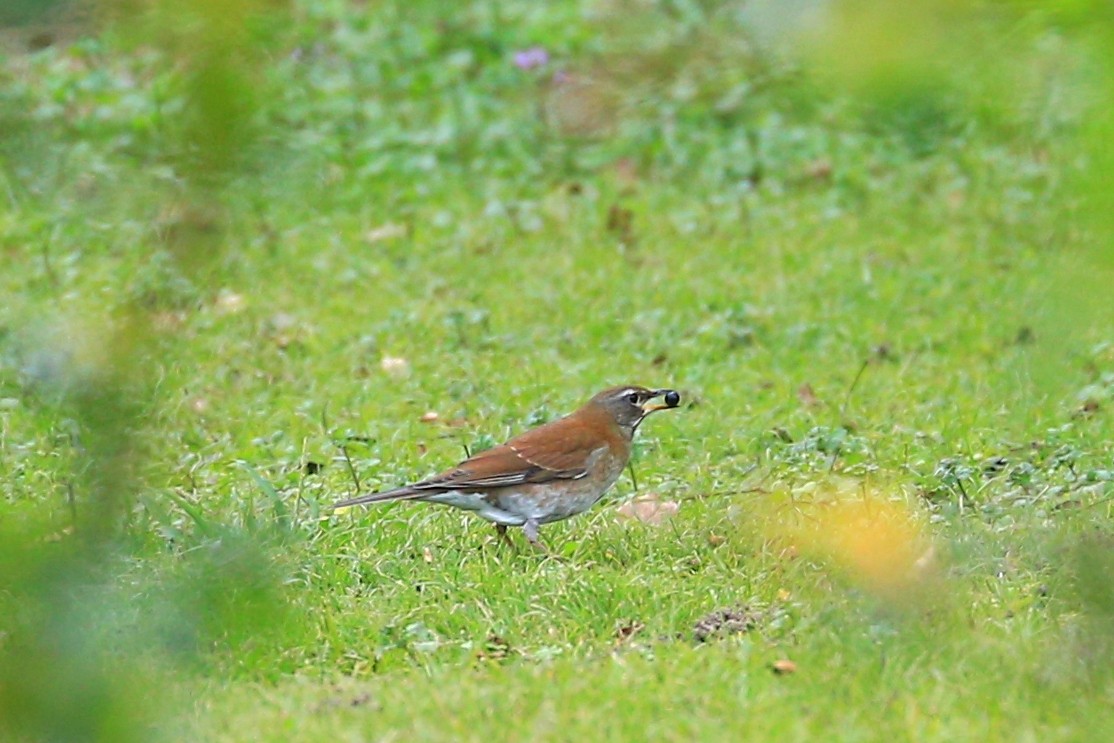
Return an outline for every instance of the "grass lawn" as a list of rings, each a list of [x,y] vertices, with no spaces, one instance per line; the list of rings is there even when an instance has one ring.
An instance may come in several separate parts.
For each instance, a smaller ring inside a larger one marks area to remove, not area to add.
[[[0,737],[16,740],[1040,740],[1106,740],[1114,723],[1114,267],[1104,189],[1093,171],[1109,159],[1108,42],[1077,15],[956,13],[954,31],[928,27],[914,45],[883,11],[855,38],[846,17],[809,53],[784,48],[791,29],[755,4],[691,3],[296,2],[281,16],[239,0],[123,19],[97,32],[84,17],[5,29],[0,46],[0,686]],[[601,388],[627,382],[681,390],[682,406],[641,427],[630,473],[589,513],[541,529],[552,556],[500,546],[490,525],[452,509],[411,502],[329,513],[332,501],[420,478],[576,407]]]

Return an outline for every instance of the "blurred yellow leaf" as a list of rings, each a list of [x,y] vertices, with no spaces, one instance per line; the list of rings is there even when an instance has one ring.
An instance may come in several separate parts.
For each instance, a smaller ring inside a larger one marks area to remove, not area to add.
[[[794,512],[799,518],[777,520],[772,528],[774,538],[790,540],[806,554],[822,560],[845,574],[854,582],[878,595],[893,599],[920,589],[933,574],[936,563],[934,547],[915,512],[899,500],[892,500],[879,493],[856,489],[853,483],[839,480],[833,497],[830,484],[819,484],[806,490],[820,494],[811,502],[798,502]]]

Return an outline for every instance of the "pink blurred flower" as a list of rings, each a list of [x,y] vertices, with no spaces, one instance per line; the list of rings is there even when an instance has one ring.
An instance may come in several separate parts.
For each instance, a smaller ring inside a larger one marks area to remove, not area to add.
[[[523,70],[529,70],[546,65],[549,61],[549,56],[547,51],[541,47],[533,47],[515,52],[513,56],[513,62],[516,67]]]

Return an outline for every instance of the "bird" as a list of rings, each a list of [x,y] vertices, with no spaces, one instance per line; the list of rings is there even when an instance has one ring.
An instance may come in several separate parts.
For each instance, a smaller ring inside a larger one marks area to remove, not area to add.
[[[528,542],[536,549],[548,551],[539,538],[539,526],[568,518],[588,510],[612,487],[629,462],[634,434],[647,415],[660,410],[675,408],[680,404],[680,394],[672,389],[650,389],[636,384],[606,388],[573,413],[517,435],[505,443],[472,456],[453,467],[421,481],[380,492],[361,495],[335,503],[332,510],[387,501],[414,500],[448,505],[473,513],[495,525],[499,540],[514,546],[507,533],[508,526],[521,527]]]

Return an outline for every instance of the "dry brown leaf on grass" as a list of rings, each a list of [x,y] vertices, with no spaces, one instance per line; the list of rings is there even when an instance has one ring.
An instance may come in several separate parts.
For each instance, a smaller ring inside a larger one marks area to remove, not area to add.
[[[829,181],[833,173],[833,162],[828,158],[821,157],[810,162],[805,166],[804,171],[805,176],[811,179],[819,181]]]
[[[810,383],[806,382],[799,387],[797,391],[797,395],[798,399],[803,406],[810,408],[818,407],[822,404],[821,400],[817,397]]]
[[[409,363],[405,358],[389,356],[383,356],[380,362],[380,369],[389,376],[396,378],[402,378],[409,374],[410,367]]]
[[[636,520],[646,524],[656,526],[676,514],[679,510],[679,503],[672,501],[663,501],[657,493],[649,493],[630,500],[618,507],[617,514],[623,520]]]
[[[379,242],[406,236],[407,232],[407,226],[400,224],[389,223],[370,229],[365,235],[366,242],[373,244]]]
[[[639,621],[635,620],[618,628],[615,635],[616,645],[621,645],[628,641],[643,630],[645,629],[645,625]]]
[[[775,674],[782,675],[787,675],[795,672],[798,669],[796,663],[788,659],[781,659],[774,661],[771,665],[771,669]]]
[[[186,313],[179,311],[162,311],[151,314],[151,325],[154,331],[162,333],[168,333],[177,332],[185,322],[186,318]]]
[[[244,296],[226,289],[222,289],[218,294],[214,303],[216,310],[221,314],[235,314],[245,309],[247,303]]]

